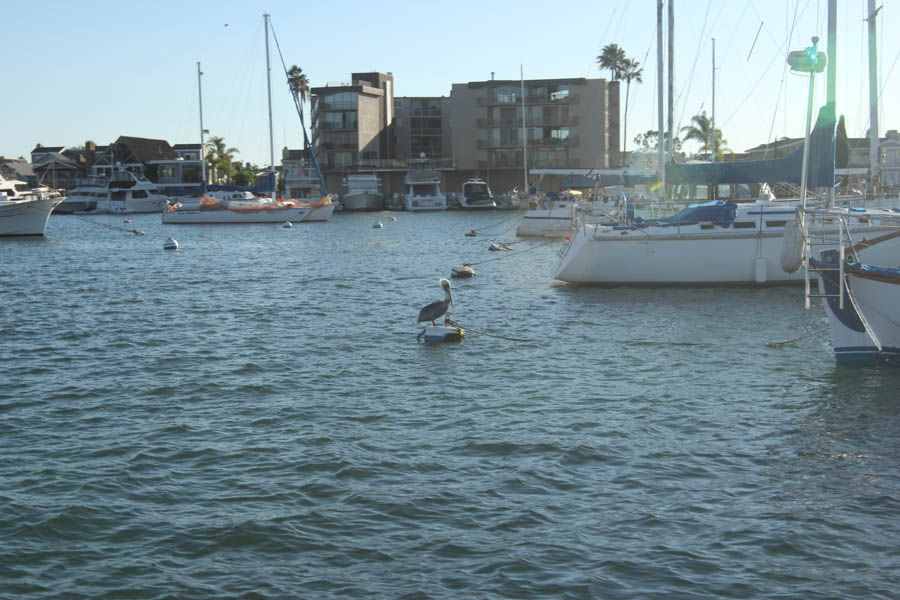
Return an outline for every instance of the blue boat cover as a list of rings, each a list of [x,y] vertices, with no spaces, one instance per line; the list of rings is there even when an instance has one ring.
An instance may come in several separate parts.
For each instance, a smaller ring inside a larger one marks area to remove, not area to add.
[[[640,217],[634,219],[635,225],[640,228],[650,226],[671,226],[695,224],[701,222],[711,222],[722,227],[728,227],[735,219],[737,205],[735,203],[716,200],[698,204],[691,204],[672,216],[661,219],[646,220]]]
[[[689,164],[667,164],[665,175],[667,184],[738,184],[787,182],[797,184],[801,184],[803,148],[783,158],[767,160]],[[809,187],[834,187],[836,121],[834,103],[828,103],[820,109],[814,129],[810,136],[810,146],[807,181]]]

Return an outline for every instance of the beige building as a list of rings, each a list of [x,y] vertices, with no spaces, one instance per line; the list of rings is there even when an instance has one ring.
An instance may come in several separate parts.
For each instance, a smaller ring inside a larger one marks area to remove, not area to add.
[[[452,145],[456,168],[462,176],[476,174],[487,180],[495,190],[502,191],[524,184],[524,158],[527,153],[528,169],[607,169],[621,166],[619,146],[619,83],[598,79],[576,78],[572,79],[524,80],[525,139],[523,141],[523,119],[522,82],[511,80],[493,80],[453,85],[451,94],[452,116]]]

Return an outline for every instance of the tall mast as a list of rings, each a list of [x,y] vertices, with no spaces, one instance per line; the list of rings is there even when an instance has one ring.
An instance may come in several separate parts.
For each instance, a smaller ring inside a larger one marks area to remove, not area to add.
[[[527,152],[527,140],[526,117],[525,89],[524,82],[524,72],[523,67],[520,63],[520,76],[522,103],[522,125],[523,147],[523,168],[524,186],[523,190],[527,193],[529,188],[528,183]]]
[[[710,144],[711,152],[711,161],[715,163],[716,145],[715,112],[715,38],[712,38],[712,111],[710,131],[711,140]]]
[[[669,162],[672,162],[674,153],[674,45],[674,0],[669,0],[668,5],[668,29],[667,33],[668,37],[667,45],[668,53],[668,71],[667,75],[668,85],[668,94],[667,105],[668,113],[667,117],[668,125],[668,135],[667,152]]]
[[[269,13],[264,13],[265,29],[266,68],[268,96],[268,111],[269,127],[270,149],[270,172],[272,180],[272,199],[276,198],[275,166],[274,159],[274,141],[273,128],[271,95],[271,73],[269,49]]]
[[[872,190],[878,175],[879,135],[877,100],[877,61],[876,38],[876,15],[880,8],[875,9],[875,0],[868,0],[868,29],[869,37],[868,42],[869,64],[869,92],[870,114],[870,182],[869,189]]]
[[[198,60],[197,64],[198,82],[199,112],[200,122],[200,135],[201,145],[200,149],[201,169],[201,193],[205,195],[207,190],[205,154],[205,131],[203,125],[202,91],[201,77],[202,75],[201,64]]]
[[[657,0],[657,67],[658,121],[658,168],[660,177],[664,177],[664,149],[665,145],[664,138],[663,103],[663,95],[664,91],[663,86],[664,69],[663,60],[663,0]]]
[[[836,22],[836,0],[828,0],[828,19],[827,24],[828,28],[827,49],[826,100],[827,104],[833,106],[836,104],[836,49],[837,45]],[[829,208],[834,207],[835,191],[834,186],[830,186],[827,190],[827,196],[826,203]]]

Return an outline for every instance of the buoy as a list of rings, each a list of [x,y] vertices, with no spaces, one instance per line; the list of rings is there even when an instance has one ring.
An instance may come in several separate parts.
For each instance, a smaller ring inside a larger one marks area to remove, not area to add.
[[[509,250],[508,243],[493,243],[489,246],[489,250],[492,251]]]
[[[177,250],[179,246],[177,241],[170,237],[163,243],[163,249],[168,250]]]
[[[804,240],[797,219],[786,222],[784,229],[782,250],[780,259],[782,270],[787,273],[794,273],[798,271],[802,263],[804,246]]]
[[[282,228],[293,228],[293,224],[289,221],[287,221],[282,224]]]
[[[475,230],[471,230],[467,232],[466,231],[465,236],[470,237],[474,237],[478,235],[478,234]]]
[[[418,334],[417,339],[428,343],[451,342],[459,342],[463,341],[465,334],[465,330],[459,327],[428,325]]]
[[[390,219],[392,221],[397,221],[397,218],[395,216],[391,216]]]
[[[379,221],[377,221],[373,224],[373,228],[379,229],[377,228],[383,228],[383,224]]]
[[[451,272],[451,277],[458,278],[467,278],[474,277],[476,273],[475,270],[468,266],[464,265],[460,265],[452,267]]]
[[[127,223],[131,223],[132,221],[132,219],[131,218],[127,218],[122,222]]]

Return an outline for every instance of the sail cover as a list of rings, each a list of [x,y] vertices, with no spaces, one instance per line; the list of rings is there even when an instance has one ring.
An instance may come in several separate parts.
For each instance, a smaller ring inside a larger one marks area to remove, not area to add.
[[[768,160],[689,164],[667,164],[665,173],[666,183],[670,185],[681,184],[744,184],[769,182],[773,183],[784,182],[801,184],[803,148],[785,157]],[[835,108],[833,103],[828,103],[820,109],[817,120],[809,141],[810,145],[807,182],[808,187],[833,187],[835,166],[835,133],[836,129]]]

